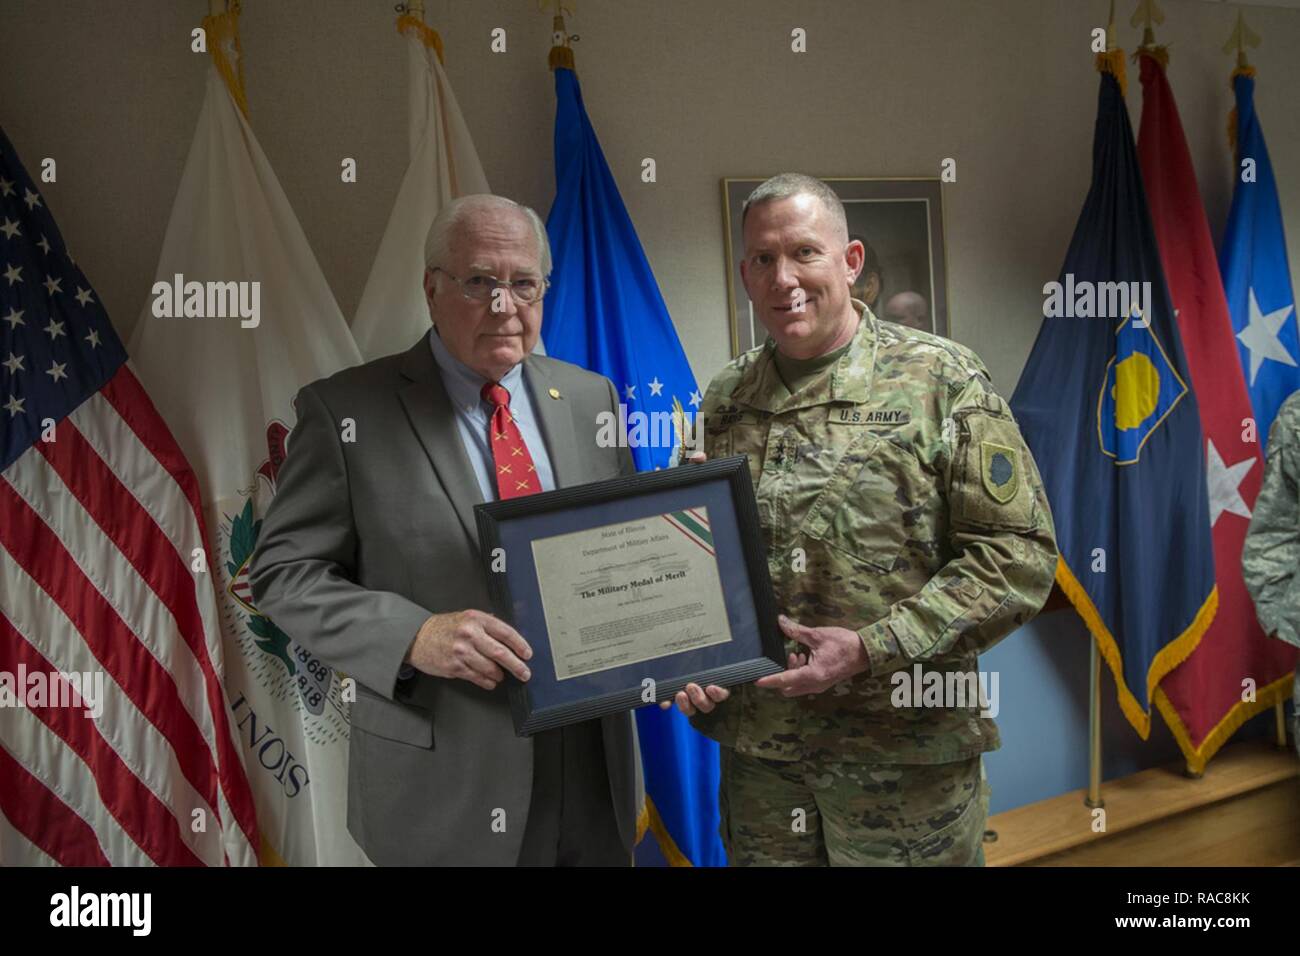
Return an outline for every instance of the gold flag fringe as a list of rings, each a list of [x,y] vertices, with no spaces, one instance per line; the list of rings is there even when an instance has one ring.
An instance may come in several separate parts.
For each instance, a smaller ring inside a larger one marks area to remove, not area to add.
[[[1193,744],[1189,731],[1163,689],[1157,687],[1155,700],[1159,710],[1182,752],[1189,769],[1194,773],[1202,773],[1210,760],[1241,726],[1257,715],[1290,698],[1294,672],[1290,672],[1258,690],[1255,701],[1239,701],[1207,734],[1199,746]]]
[[[1087,592],[1063,559],[1059,557],[1055,579],[1097,642],[1100,653],[1107,663],[1114,679],[1121,711],[1143,740],[1147,739],[1150,731],[1151,711],[1144,709],[1126,683],[1121,652],[1118,643],[1105,624]],[[1157,685],[1171,671],[1184,661],[1195,649],[1217,613],[1219,597],[1216,585],[1211,591],[1187,628],[1158,652],[1148,666],[1146,694],[1148,703],[1157,699]]]
[[[1096,54],[1096,68],[1099,72],[1112,74],[1118,81],[1122,95],[1126,95],[1126,80],[1124,54],[1122,49],[1117,48]]]

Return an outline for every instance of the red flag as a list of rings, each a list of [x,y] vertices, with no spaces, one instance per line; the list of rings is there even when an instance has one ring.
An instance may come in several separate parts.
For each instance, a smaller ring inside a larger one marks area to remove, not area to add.
[[[1166,53],[1162,47],[1139,53],[1143,104],[1138,150],[1150,212],[1197,398],[1206,444],[1208,489],[1219,606],[1215,619],[1191,655],[1164,678],[1156,692],[1156,702],[1193,771],[1200,772],[1215,752],[1246,720],[1288,695],[1297,651],[1263,634],[1241,574],[1241,551],[1263,472],[1261,443],[1267,437],[1257,435],[1210,232],[1177,108],[1165,73]],[[1244,700],[1247,679],[1254,681],[1254,700]]]

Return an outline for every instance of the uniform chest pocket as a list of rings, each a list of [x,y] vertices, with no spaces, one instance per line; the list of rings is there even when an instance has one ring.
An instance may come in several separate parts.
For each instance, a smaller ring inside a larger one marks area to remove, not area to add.
[[[860,428],[844,452],[801,526],[805,534],[857,563],[884,574],[894,570],[898,556],[910,538],[907,524],[919,467],[913,454],[866,428]]]

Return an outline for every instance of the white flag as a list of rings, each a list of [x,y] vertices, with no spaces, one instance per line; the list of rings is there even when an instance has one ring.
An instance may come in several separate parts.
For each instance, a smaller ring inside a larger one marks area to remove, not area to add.
[[[434,47],[436,34],[408,16],[398,19],[407,49],[409,89],[409,164],[351,327],[358,345],[368,360],[408,349],[431,327],[423,288],[424,244],[434,217],[447,201],[460,196],[489,192],[489,187],[465,123]]]
[[[356,345],[285,195],[226,83],[234,78],[234,21],[230,14],[205,19],[212,56],[204,105],[165,235],[155,286],[128,346],[135,367],[198,475],[210,543],[218,552],[207,557],[220,602],[226,666],[225,685],[264,840],[262,862],[296,865],[356,865],[368,862],[346,830],[348,703],[341,698],[341,676],[286,636],[252,607],[247,567],[295,418],[292,401],[298,387],[361,361]]]

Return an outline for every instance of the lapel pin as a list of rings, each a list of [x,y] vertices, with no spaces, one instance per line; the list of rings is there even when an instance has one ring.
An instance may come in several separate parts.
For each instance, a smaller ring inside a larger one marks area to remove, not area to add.
[[[558,389],[553,387],[549,389],[549,394],[552,399],[558,399],[561,397]]]

